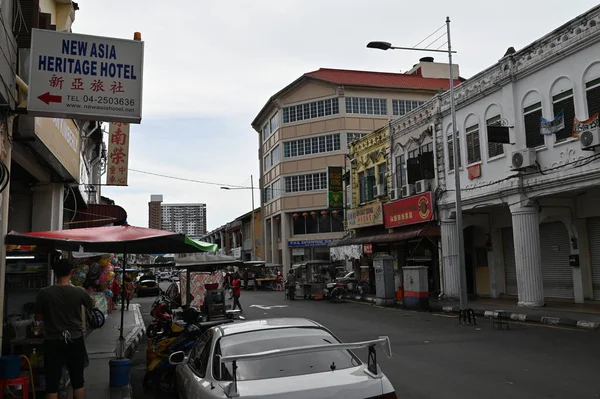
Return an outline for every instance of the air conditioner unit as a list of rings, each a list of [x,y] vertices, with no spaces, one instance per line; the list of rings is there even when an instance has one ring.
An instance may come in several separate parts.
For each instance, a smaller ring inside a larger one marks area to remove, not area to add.
[[[415,182],[415,189],[417,194],[420,194],[426,192],[430,190],[430,184],[429,180],[425,179],[421,180],[419,180]]]
[[[600,127],[590,128],[585,130],[579,134],[579,139],[582,149],[587,150],[591,150],[600,145]]]
[[[535,149],[528,148],[520,150],[514,151],[511,156],[511,170],[522,170],[527,168],[534,167],[536,163],[536,153]]]
[[[400,198],[398,194],[399,193],[399,189],[397,188],[395,188],[391,190],[390,196],[390,200],[396,200]]]
[[[415,186],[412,184],[408,184],[404,186],[403,185],[401,195],[402,193],[402,197],[407,197],[411,196],[415,194]]]
[[[385,189],[383,184],[380,184],[373,186],[373,196],[376,197],[380,197],[385,195]]]

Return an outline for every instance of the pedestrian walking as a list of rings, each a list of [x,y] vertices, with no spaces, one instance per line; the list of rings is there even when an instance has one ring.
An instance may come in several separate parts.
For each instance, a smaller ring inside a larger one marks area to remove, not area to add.
[[[287,282],[288,288],[288,299],[293,300],[295,299],[296,279],[292,269],[290,270],[288,276]]]
[[[240,277],[238,273],[237,272],[234,276],[232,283],[233,299],[234,303],[233,304],[233,308],[231,309],[235,310],[238,306],[240,311],[243,311],[239,300],[241,293],[241,282]]]
[[[117,280],[116,275],[111,284],[112,298],[111,302],[112,304],[112,310],[117,310],[117,303],[119,299],[120,293],[121,295],[121,288]]]
[[[57,399],[63,370],[66,365],[70,377],[74,399],[84,399],[84,369],[87,365],[88,359],[83,334],[82,305],[89,309],[95,306],[94,301],[83,288],[71,285],[70,280],[74,270],[74,263],[67,259],[61,259],[53,267],[57,280],[56,285],[41,289],[36,298],[35,310],[36,318],[44,321],[44,367],[46,383],[46,399]]]
[[[124,286],[122,292],[125,299],[126,306],[126,310],[130,310],[129,309],[130,302],[132,298],[133,288],[133,284],[131,278],[127,277],[125,277],[125,281]]]

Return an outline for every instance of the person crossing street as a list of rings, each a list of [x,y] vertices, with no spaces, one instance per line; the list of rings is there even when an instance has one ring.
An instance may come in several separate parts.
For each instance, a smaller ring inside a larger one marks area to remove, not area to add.
[[[236,273],[233,278],[232,284],[233,300],[234,301],[232,310],[235,310],[238,306],[240,311],[243,311],[239,300],[241,293],[241,282],[240,277],[238,273]]]

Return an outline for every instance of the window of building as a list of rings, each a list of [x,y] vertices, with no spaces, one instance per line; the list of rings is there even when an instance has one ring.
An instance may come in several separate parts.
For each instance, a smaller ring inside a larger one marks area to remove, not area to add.
[[[302,175],[290,176],[284,178],[285,190],[286,193],[301,192],[325,190],[327,189],[327,172],[323,172],[319,173],[314,173]]]
[[[291,141],[289,141],[284,143],[284,158],[291,158],[300,156],[331,152],[340,151],[341,147],[341,144],[340,133]]]
[[[504,147],[502,143],[492,143],[488,142],[488,159],[491,158],[501,155],[504,153]],[[490,118],[486,121],[486,127],[494,125],[500,123],[501,119],[501,115],[497,115]]]
[[[343,211],[336,211],[335,216],[331,210],[307,211],[305,217],[304,212],[294,214],[293,219],[293,235],[315,234],[334,232],[340,232],[344,231],[344,215]]]
[[[281,188],[281,180],[277,179],[263,189],[263,199],[265,203],[269,202],[281,196],[282,189]]]
[[[418,158],[419,152],[419,150],[417,149],[415,149],[408,152],[408,159],[411,159]]]
[[[524,108],[523,112],[524,116],[524,123],[526,139],[526,144],[527,148],[534,148],[545,145],[544,136],[540,134],[540,122],[542,115],[542,108],[541,101],[537,103],[532,105]]]
[[[382,163],[377,166],[378,172],[378,183],[379,185],[383,185],[384,192],[387,196],[387,179],[386,175],[387,171],[387,165],[386,163]]]
[[[353,114],[378,115],[387,115],[387,99],[373,98],[350,97],[346,97],[345,100],[346,109],[346,113]]]
[[[429,153],[429,152],[433,153],[433,142],[428,142],[430,143],[424,144],[421,147],[421,153]]]
[[[467,151],[467,163],[470,164],[481,161],[480,141],[479,136],[479,128],[478,123],[467,128],[465,133],[466,137]]]
[[[349,144],[354,141],[357,140],[358,140],[366,136],[369,133],[347,133],[347,144]]]
[[[283,108],[283,124],[290,123],[299,121],[313,119],[321,117],[339,114],[339,102],[338,98],[321,100],[308,103],[291,106]]]
[[[600,112],[600,78],[597,78],[586,83],[586,96],[588,113],[588,117],[592,117],[596,113]]]
[[[277,112],[270,120],[270,128],[271,134],[275,133],[279,128],[279,120]]]
[[[553,104],[553,110],[555,118],[561,111],[564,111],[564,120],[565,128],[555,133],[557,143],[572,137],[573,122],[575,114],[573,91],[572,89],[553,96],[552,100]]]
[[[280,149],[279,144],[272,149],[272,151],[267,154],[264,159],[264,171],[268,170],[280,162]]]
[[[454,170],[454,163],[453,142],[453,134],[449,132],[448,137],[448,160],[449,170]],[[461,152],[460,143],[460,139],[458,135],[458,145],[457,149],[458,163],[459,168],[462,167]]]
[[[405,155],[400,155],[396,157],[396,194],[397,198],[401,197],[401,190],[404,185],[406,185],[406,181],[405,168],[406,168],[405,161]]]
[[[397,116],[406,114],[419,107],[425,103],[425,101],[401,100],[392,100],[393,115]]]
[[[271,133],[270,126],[270,122],[267,122],[263,127],[262,129],[263,141],[265,141],[269,138]]]
[[[368,169],[364,172],[359,173],[360,189],[360,202],[362,203],[370,201],[374,199],[373,190],[376,183],[375,168],[373,167]]]

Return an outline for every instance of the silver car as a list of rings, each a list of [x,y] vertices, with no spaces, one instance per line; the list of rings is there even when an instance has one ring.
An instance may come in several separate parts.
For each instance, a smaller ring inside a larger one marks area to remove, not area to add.
[[[322,325],[308,319],[292,318],[273,318],[220,325],[207,330],[187,356],[182,352],[172,353],[170,363],[177,365],[176,371],[177,387],[180,399],[244,398],[326,399],[331,398],[356,399],[397,399],[393,386],[377,365],[375,347],[381,343],[387,356],[391,358],[391,349],[388,337],[358,343],[343,343]],[[367,348],[369,361],[365,365],[351,350]]]

